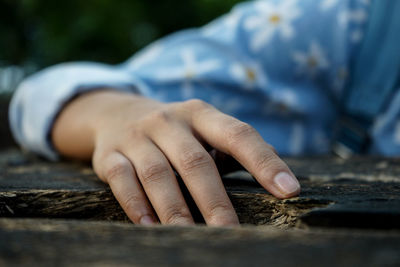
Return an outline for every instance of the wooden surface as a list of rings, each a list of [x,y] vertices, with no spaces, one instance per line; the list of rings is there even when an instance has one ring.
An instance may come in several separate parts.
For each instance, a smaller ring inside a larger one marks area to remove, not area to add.
[[[273,264],[283,266],[400,266],[400,159],[356,158],[346,161],[329,157],[285,159],[300,179],[302,190],[300,197],[287,200],[278,200],[270,195],[245,173],[236,173],[224,178],[227,190],[242,223],[247,225],[241,229],[209,228],[202,226],[186,228],[158,227],[145,228],[130,224],[107,187],[96,178],[89,166],[71,163],[49,163],[14,150],[0,152],[0,226],[0,265],[38,263],[45,265],[132,265],[193,265],[232,266]],[[191,202],[192,211],[198,222],[203,220]]]
[[[0,219],[0,265],[13,265],[82,266],[93,265],[98,266],[135,265],[168,266],[176,265],[189,266],[353,266],[399,266],[400,258],[400,237],[399,232],[347,230],[306,230],[298,229],[282,230],[266,226],[237,229],[197,227],[186,228],[158,227],[147,228],[118,223],[72,221]]]

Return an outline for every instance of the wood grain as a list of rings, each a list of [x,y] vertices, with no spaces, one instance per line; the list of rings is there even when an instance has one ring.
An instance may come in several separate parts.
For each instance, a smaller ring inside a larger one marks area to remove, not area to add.
[[[154,227],[150,228],[112,222],[89,222],[68,220],[18,219],[0,219],[0,265],[53,266],[308,266],[400,266],[400,232],[347,230],[305,230],[299,229],[281,230],[271,227],[214,228],[200,227]]]
[[[209,228],[204,226],[186,227],[157,226],[151,227],[135,226],[129,222],[107,186],[99,181],[89,166],[78,163],[50,163],[17,150],[0,151],[0,225],[0,266],[211,266],[400,266],[400,200],[399,161],[395,159],[371,158],[355,158],[345,161],[330,157],[308,158],[290,158],[286,160],[302,183],[302,192],[299,197],[286,200],[278,200],[266,192],[245,171],[224,176],[224,184],[241,221],[244,225],[239,228]],[[196,219],[201,224],[202,218],[186,190],[185,195]]]
[[[395,229],[400,229],[400,183],[395,173],[400,172],[397,160],[363,158],[344,161],[333,158],[311,158],[307,159],[287,159],[287,161],[301,181],[302,191],[300,197],[284,200],[278,200],[263,189],[246,173],[236,173],[223,178],[228,193],[242,223],[257,225],[273,225],[281,228],[314,226]],[[128,221],[108,187],[99,181],[88,166],[77,163],[50,163],[22,153],[17,150],[10,150],[0,154],[0,217],[11,217],[59,218]],[[198,222],[202,222],[202,218],[188,192],[182,187],[193,214]],[[376,182],[371,178],[365,178],[365,174],[376,175]]]

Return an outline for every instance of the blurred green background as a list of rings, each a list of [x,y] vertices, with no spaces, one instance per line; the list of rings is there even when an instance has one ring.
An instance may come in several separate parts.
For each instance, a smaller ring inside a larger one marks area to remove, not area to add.
[[[64,1],[48,0],[0,0],[0,66],[15,65],[26,66],[33,68],[40,68],[60,62],[75,60],[87,60],[111,63],[118,63],[126,59],[136,51],[152,41],[167,34],[183,28],[200,26],[220,15],[230,10],[232,6],[241,0],[179,0],[154,0],[150,1],[140,0],[123,0],[119,1],[103,0],[68,0]]]
[[[12,93],[24,77],[47,66],[61,62],[79,60],[99,61],[112,64],[124,61],[135,52],[152,41],[172,32],[185,28],[200,26],[230,10],[232,6],[241,0],[154,0],[150,1],[140,0],[67,0],[62,1],[52,0],[0,0],[0,148],[13,144],[8,127],[7,118],[8,102]]]

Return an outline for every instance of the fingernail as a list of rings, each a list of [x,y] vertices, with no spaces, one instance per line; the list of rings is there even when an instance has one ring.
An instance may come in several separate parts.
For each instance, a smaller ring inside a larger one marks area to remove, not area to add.
[[[277,186],[280,190],[286,194],[290,194],[296,192],[300,189],[300,185],[296,179],[291,175],[285,172],[280,172],[274,177],[274,181]]]
[[[147,215],[143,216],[140,220],[139,224],[144,225],[154,225],[155,223],[155,222],[151,216]]]

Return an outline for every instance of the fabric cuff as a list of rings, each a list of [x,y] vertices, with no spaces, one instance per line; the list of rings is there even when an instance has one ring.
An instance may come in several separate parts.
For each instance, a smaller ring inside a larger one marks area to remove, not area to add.
[[[107,88],[123,91],[147,95],[149,91],[143,83],[131,73],[127,73],[120,68],[102,64],[80,62],[82,63],[64,63],[46,69],[29,77],[23,81],[15,93],[11,101],[9,116],[11,129],[15,139],[23,148],[42,155],[51,160],[56,160],[60,157],[50,141],[50,135],[53,124],[57,116],[64,106],[72,99],[79,94],[100,89]]]

